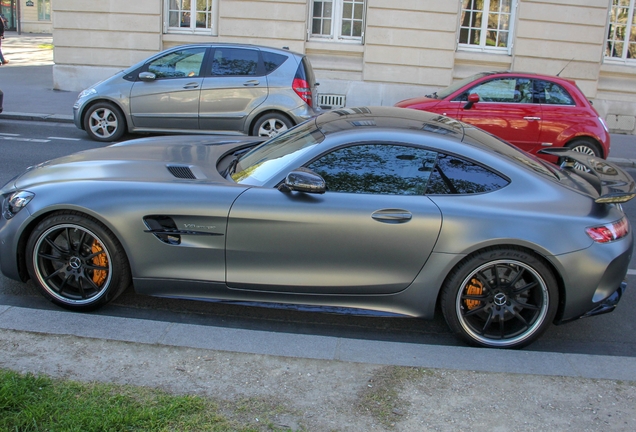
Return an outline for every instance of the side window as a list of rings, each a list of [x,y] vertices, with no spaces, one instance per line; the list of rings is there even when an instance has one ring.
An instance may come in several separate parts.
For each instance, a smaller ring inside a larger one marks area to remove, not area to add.
[[[560,85],[549,81],[537,80],[535,83],[535,90],[538,101],[545,104],[566,105],[575,105],[575,102],[568,92]]]
[[[451,155],[439,154],[434,172],[430,176],[426,193],[430,195],[435,194],[471,194],[488,192],[496,190],[506,186],[509,182],[497,174],[479,165],[459,158]]]
[[[217,48],[214,52],[212,63],[212,75],[217,76],[256,76],[258,71],[259,55],[258,51],[249,49],[233,48]]]
[[[206,48],[194,48],[192,49],[186,49],[172,52],[152,61],[148,65],[148,71],[154,73],[157,78],[169,78],[192,77],[196,77],[200,75],[202,62],[205,54]]]
[[[530,79],[524,78],[513,78],[506,78],[494,79],[478,85],[461,95],[461,96],[455,100],[466,101],[469,94],[475,93],[479,95],[481,101],[486,102],[513,103],[533,103],[532,90],[532,83]]]
[[[284,55],[265,51],[261,51],[262,56],[266,73],[268,74],[274,71],[286,61],[288,57]]]
[[[426,189],[427,182],[435,164],[437,153],[432,151],[400,145],[365,144],[343,148],[332,152],[311,163],[308,167],[325,178],[328,192],[336,192],[370,194],[417,195],[423,195]]]

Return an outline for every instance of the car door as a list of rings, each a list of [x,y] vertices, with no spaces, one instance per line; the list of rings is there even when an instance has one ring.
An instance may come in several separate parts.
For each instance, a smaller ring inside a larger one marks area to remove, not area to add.
[[[227,281],[229,288],[314,294],[382,294],[398,292],[408,287],[423,266],[435,245],[441,225],[440,210],[423,194],[437,153],[417,148],[399,145],[362,144],[339,149],[323,156],[307,166],[325,178],[328,190],[325,194],[286,193],[272,188],[252,188],[241,195],[234,204],[229,215],[226,252]]]
[[[150,72],[154,77],[146,75],[146,78],[135,81],[131,89],[130,100],[130,109],[133,123],[136,128],[193,130],[198,129],[198,122],[199,100],[203,78],[201,74],[206,48],[202,47],[193,47],[170,52],[149,62],[140,72]]]
[[[477,85],[461,95],[458,99],[466,104],[456,112],[458,119],[483,129],[500,138],[505,140],[526,151],[532,151],[537,146],[541,124],[541,105],[533,103],[532,90],[532,79],[517,77],[503,77],[489,80]],[[469,94],[478,94],[480,99],[478,103],[468,103]]]
[[[265,101],[268,95],[267,81],[258,49],[237,47],[216,47],[211,55],[210,70],[202,84],[199,114],[199,125],[202,130],[233,131],[243,131],[246,120],[250,113]]]
[[[559,135],[573,124],[579,122],[583,123],[589,119],[589,114],[585,111],[576,106],[574,99],[565,88],[558,84],[547,80],[535,80],[535,96],[542,107],[542,125],[540,135],[540,139],[544,147],[552,146],[558,139]]]

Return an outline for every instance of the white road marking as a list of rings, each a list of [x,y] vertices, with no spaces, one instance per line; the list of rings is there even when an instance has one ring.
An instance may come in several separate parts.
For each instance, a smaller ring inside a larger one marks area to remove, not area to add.
[[[16,135],[17,136],[0,136],[1,141],[2,140],[21,141],[27,142],[46,143],[51,141],[48,139],[42,139],[24,138],[20,138]]]
[[[629,275],[636,275],[636,270],[633,269],[629,269],[627,273]]]
[[[47,137],[48,139],[53,140],[59,140],[76,141],[81,141],[81,139],[77,138],[58,137],[57,137]]]
[[[4,133],[0,133],[0,136],[7,136],[16,137],[20,135],[18,134],[14,134]]]

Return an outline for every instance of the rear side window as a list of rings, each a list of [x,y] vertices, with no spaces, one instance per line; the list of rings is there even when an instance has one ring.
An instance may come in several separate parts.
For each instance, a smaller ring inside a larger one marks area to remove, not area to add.
[[[575,102],[568,92],[560,85],[552,82],[541,80],[535,80],[535,98],[538,99],[539,103],[547,104],[566,105],[575,105]]]
[[[452,194],[470,194],[490,192],[506,186],[509,182],[499,175],[479,165],[457,157],[439,153],[436,166],[429,179],[426,193],[429,195]]]
[[[212,63],[212,76],[255,76],[258,74],[259,54],[257,50],[237,48],[216,48],[214,52]]]
[[[272,72],[282,65],[286,61],[288,57],[284,55],[280,54],[262,51],[263,60],[266,73],[268,74]]]

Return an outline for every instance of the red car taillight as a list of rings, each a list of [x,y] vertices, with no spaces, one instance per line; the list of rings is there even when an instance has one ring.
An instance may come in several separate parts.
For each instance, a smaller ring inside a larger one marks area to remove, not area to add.
[[[311,88],[309,84],[306,80],[299,78],[295,78],[292,83],[292,87],[296,94],[311,107],[313,102],[312,99],[312,92]]]
[[[604,243],[614,241],[626,236],[629,232],[629,223],[626,217],[625,217],[620,220],[609,224],[586,228],[586,232],[595,242]]]

